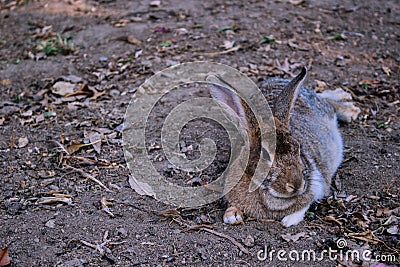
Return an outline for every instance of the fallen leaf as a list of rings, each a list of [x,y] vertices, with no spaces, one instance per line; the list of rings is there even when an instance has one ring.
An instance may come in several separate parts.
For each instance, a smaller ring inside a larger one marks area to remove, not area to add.
[[[73,140],[70,145],[69,144],[66,148],[67,152],[71,155],[76,152],[83,147],[91,145],[90,143],[86,144],[80,142],[75,140]]]
[[[301,232],[293,235],[289,234],[286,234],[280,236],[286,241],[289,242],[297,242],[299,239],[307,236],[305,232]]]
[[[392,72],[393,71],[389,70],[391,69],[385,66],[382,66],[382,69],[384,73],[388,76],[390,76]]]
[[[18,140],[18,148],[22,148],[27,146],[29,142],[28,138],[26,137],[20,137]]]
[[[119,21],[114,23],[114,26],[117,27],[123,27],[129,23],[131,21],[127,19],[122,19],[120,20]]]
[[[6,248],[0,249],[0,267],[6,266],[10,264],[11,261],[8,253],[8,247],[4,247]]]
[[[298,5],[304,2],[306,0],[288,0],[288,2],[294,5]]]
[[[158,211],[156,211],[156,214],[160,216],[162,216],[168,218],[176,218],[181,216],[181,215],[178,209],[176,208],[172,208],[174,209],[169,209]]]
[[[61,76],[60,79],[64,80],[62,81],[70,82],[75,84],[80,83],[83,81],[82,78],[74,75],[68,75],[66,76]]]
[[[10,80],[6,79],[3,79],[0,83],[2,86],[11,85],[11,84]]]
[[[127,42],[135,45],[140,45],[141,43],[142,42],[133,36],[128,36],[127,38]]]
[[[328,86],[326,82],[318,80],[315,80],[317,84],[317,88],[316,86],[315,91],[320,92],[324,90]]]
[[[393,223],[397,223],[398,222],[398,218],[396,216],[392,215],[382,224],[386,226],[387,225],[389,225]]]
[[[255,243],[254,237],[250,235],[248,235],[244,241],[243,244],[248,247],[253,247]]]
[[[393,235],[397,235],[400,234],[400,227],[397,225],[395,225],[387,229],[387,232]]]
[[[72,204],[72,198],[70,197],[61,197],[54,196],[56,197],[43,197],[37,200],[36,204],[49,204],[60,203],[64,203],[69,205]]]
[[[130,187],[134,190],[140,195],[156,196],[155,195],[155,194],[151,187],[147,184],[146,183],[138,182],[134,177],[130,176],[129,177],[129,183]]]
[[[151,1],[149,4],[150,7],[160,7],[161,3],[161,1],[157,0],[155,1]]]
[[[101,204],[102,210],[108,214],[109,216],[114,217],[115,217],[115,216],[108,207],[112,206],[112,202],[107,200],[105,197],[102,197],[101,200]]]
[[[345,236],[348,237],[359,240],[374,244],[382,243],[382,241],[375,236],[369,229],[368,231],[361,233],[345,233]]]
[[[234,46],[235,42],[236,41],[231,41],[225,40],[223,45],[221,46],[224,47],[226,49],[230,49]]]
[[[61,96],[66,96],[70,94],[74,93],[74,88],[75,90],[76,85],[68,82],[60,81],[59,81],[52,86],[51,91],[53,94]]]
[[[232,47],[232,48],[227,50],[214,52],[206,53],[203,55],[208,56],[212,56],[216,55],[225,54],[237,51],[242,47],[239,44],[238,46]]]
[[[329,221],[334,222],[339,225],[341,226],[342,224],[343,223],[337,220],[337,219],[332,216],[325,216],[324,219],[325,221]]]
[[[45,223],[45,225],[46,227],[51,228],[55,228],[56,227],[55,220],[53,219],[50,220]]]
[[[85,129],[84,134],[84,136],[87,140],[88,138],[90,142],[97,153],[98,154],[100,154],[101,150],[101,142],[102,136],[100,133],[93,131],[86,131]]]

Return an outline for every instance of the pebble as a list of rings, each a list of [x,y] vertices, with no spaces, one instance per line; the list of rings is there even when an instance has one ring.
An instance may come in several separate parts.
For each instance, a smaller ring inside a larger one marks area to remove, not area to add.
[[[45,225],[46,227],[51,228],[55,228],[56,227],[55,220],[53,219],[50,220],[45,223]]]

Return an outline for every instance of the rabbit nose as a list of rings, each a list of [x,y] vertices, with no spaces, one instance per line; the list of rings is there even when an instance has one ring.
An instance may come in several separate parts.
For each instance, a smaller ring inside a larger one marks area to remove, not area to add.
[[[287,182],[286,185],[286,191],[289,193],[294,193],[292,192],[296,191],[296,186],[295,188],[294,184]]]
[[[302,179],[299,180],[301,181],[295,181],[295,183],[293,183],[287,182],[285,188],[288,193],[302,192],[305,188],[305,181]]]

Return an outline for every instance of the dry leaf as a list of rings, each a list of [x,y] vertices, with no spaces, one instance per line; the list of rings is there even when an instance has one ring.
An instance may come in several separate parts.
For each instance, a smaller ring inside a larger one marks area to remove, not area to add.
[[[89,140],[91,144],[97,153],[98,154],[100,154],[101,150],[101,140],[102,136],[101,134],[97,132],[91,131],[90,132],[85,130],[84,133],[85,138]]]
[[[391,74],[391,72],[390,68],[386,67],[387,66],[382,66],[382,69],[384,73],[388,76],[392,75]]]
[[[160,7],[161,3],[161,1],[157,0],[155,1],[151,1],[149,4],[150,7]]]
[[[53,85],[51,89],[52,93],[61,96],[66,96],[73,93],[76,86],[77,85],[67,82],[59,81]]]
[[[26,137],[20,137],[18,140],[18,148],[22,148],[27,146],[29,142],[28,138]]]
[[[325,221],[329,221],[334,222],[339,225],[341,226],[342,224],[343,223],[337,220],[337,219],[332,216],[325,216],[324,219]]]
[[[136,38],[132,36],[128,36],[127,38],[127,42],[131,44],[138,45],[142,44],[141,43],[141,41]]]
[[[231,41],[225,40],[223,45],[221,46],[226,49],[230,49],[233,48],[233,47],[235,43],[235,41]]]
[[[317,88],[316,86],[315,91],[320,92],[324,90],[328,86],[326,82],[318,80],[315,80],[317,84]]]
[[[107,200],[105,197],[102,197],[101,200],[101,204],[102,210],[108,214],[109,216],[114,217],[115,217],[115,216],[108,207],[112,206],[112,202]]]
[[[133,177],[131,176],[129,176],[129,181],[130,187],[134,190],[140,195],[156,196],[155,195],[155,194],[151,187],[148,184],[139,182]]]
[[[395,225],[387,229],[387,232],[393,235],[397,235],[400,234],[400,227],[397,225]]]
[[[72,204],[72,198],[70,197],[60,197],[57,196],[53,197],[43,197],[37,200],[36,204],[49,204],[60,203],[64,203],[69,205]]]
[[[6,248],[0,249],[0,267],[6,266],[10,264],[10,258],[8,252],[8,247],[4,247]]]
[[[283,2],[288,2],[294,5],[298,5],[304,2],[306,0],[286,0]]]
[[[208,56],[213,56],[223,54],[229,54],[227,53],[238,51],[241,47],[239,44],[238,46],[232,47],[232,48],[227,50],[214,52],[206,53],[203,55]]]
[[[392,223],[397,223],[399,221],[397,217],[393,215],[392,215],[382,224],[386,226],[387,225],[394,224]]]
[[[69,144],[66,148],[67,151],[70,155],[78,151],[80,148],[91,145],[90,143],[86,144],[80,142],[75,140],[73,140],[70,145]]]
[[[156,211],[156,214],[160,216],[162,216],[168,218],[175,218],[180,217],[180,213],[178,209],[176,208],[172,208],[174,209],[169,209],[158,211]]]
[[[290,242],[297,242],[299,239],[307,236],[305,232],[301,232],[293,235],[289,234],[281,235],[281,236],[285,241]]]
[[[7,79],[3,79],[0,83],[0,85],[4,86],[9,85],[11,85],[11,81]]]
[[[344,235],[347,237],[348,237],[359,240],[374,244],[382,243],[382,241],[375,236],[369,229],[368,231],[361,233],[349,233]]]

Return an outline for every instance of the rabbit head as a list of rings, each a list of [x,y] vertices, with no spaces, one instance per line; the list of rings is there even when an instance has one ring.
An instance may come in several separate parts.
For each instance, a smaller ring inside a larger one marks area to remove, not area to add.
[[[275,119],[276,133],[276,147],[274,161],[268,174],[262,184],[263,188],[269,191],[272,196],[280,198],[289,198],[303,193],[306,187],[307,182],[304,176],[306,170],[302,158],[301,159],[300,145],[290,134],[287,129],[279,120]]]
[[[276,146],[275,155],[272,156],[268,149],[261,144],[260,131],[257,121],[254,115],[250,110],[249,106],[226,84],[223,86],[214,86],[211,90],[211,95],[216,99],[227,105],[230,109],[228,112],[229,116],[238,116],[242,124],[247,130],[249,138],[250,150],[252,154],[245,173],[253,174],[257,163],[253,160],[258,160],[259,158],[253,155],[262,152],[266,157],[275,158],[269,173],[266,176],[262,185],[263,188],[269,191],[271,195],[280,198],[288,198],[303,193],[306,187],[306,181],[304,177],[305,169],[305,165],[301,157],[299,142],[290,135],[289,128],[290,110],[292,109],[298,93],[298,89],[305,77],[307,72],[304,67],[301,73],[284,88],[278,97],[273,112],[275,118],[276,136]]]

